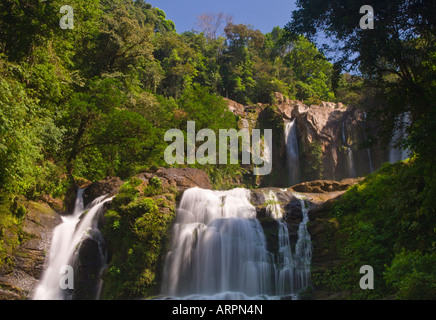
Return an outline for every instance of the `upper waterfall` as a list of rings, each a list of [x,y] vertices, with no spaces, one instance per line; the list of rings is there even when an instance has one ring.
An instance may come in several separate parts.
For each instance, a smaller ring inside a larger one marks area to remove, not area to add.
[[[287,161],[289,172],[289,185],[291,186],[299,182],[300,182],[300,170],[299,149],[297,131],[297,127],[296,118],[290,122],[287,122],[285,126],[285,139],[286,145]]]

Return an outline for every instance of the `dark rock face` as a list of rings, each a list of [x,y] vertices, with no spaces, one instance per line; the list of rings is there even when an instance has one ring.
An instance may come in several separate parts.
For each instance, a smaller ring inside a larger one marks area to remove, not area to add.
[[[120,178],[116,177],[108,177],[103,180],[93,183],[88,187],[86,189],[83,196],[84,200],[84,205],[86,206],[98,197],[107,194],[110,196],[112,196],[117,193],[118,190],[124,182]]]
[[[98,298],[101,280],[101,271],[105,264],[106,257],[103,238],[100,233],[100,236],[96,238],[91,238],[91,237],[84,239],[81,243],[77,253],[77,258],[74,267],[74,290],[72,294],[72,300],[94,300]],[[98,229],[93,232],[99,233]]]

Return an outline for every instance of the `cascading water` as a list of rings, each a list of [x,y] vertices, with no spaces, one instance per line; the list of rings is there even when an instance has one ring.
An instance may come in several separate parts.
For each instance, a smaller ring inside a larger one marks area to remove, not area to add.
[[[297,127],[296,118],[290,122],[286,123],[285,128],[285,137],[287,157],[287,161],[289,172],[289,182],[291,186],[296,184],[300,182],[300,171],[299,150],[297,132]]]
[[[298,234],[298,238],[297,242],[295,246],[295,256],[294,260],[296,265],[296,287],[300,289],[307,288],[311,283],[311,277],[310,270],[312,255],[312,247],[310,235],[307,229],[307,224],[309,220],[308,212],[309,208],[305,206],[305,202],[300,196],[301,211],[302,209],[303,219],[299,226]]]
[[[249,201],[250,193],[247,189],[236,189],[228,191],[215,191],[193,188],[185,191],[177,212],[177,218],[173,233],[172,249],[168,254],[165,262],[163,290],[164,295],[195,298],[204,295],[224,298],[239,299],[245,296],[253,297],[271,293],[271,287],[273,271],[272,257],[266,248],[266,241],[260,224],[256,217],[256,211]]]
[[[83,195],[84,189],[78,189],[74,211],[71,215],[62,217],[63,222],[54,229],[48,262],[40,282],[33,295],[33,299],[38,300],[60,300],[73,298],[69,290],[62,289],[60,284],[62,277],[66,275],[61,273],[65,271],[65,266],[74,266],[78,251],[80,247],[80,243],[87,237],[99,237],[99,231],[95,229],[95,219],[101,211],[104,204],[113,198],[104,199],[107,196],[102,196],[93,201],[88,207],[84,208],[83,201]]]
[[[292,255],[287,226],[283,219],[283,215],[274,193],[266,196],[268,206],[267,210],[278,223],[279,227],[278,237],[279,247],[277,262],[274,261],[274,255],[267,250],[266,239],[260,223],[256,218],[256,209],[250,202],[250,191],[245,189],[237,189],[226,191],[215,191],[196,188],[185,190],[178,209],[176,222],[173,229],[173,237],[171,250],[166,257],[163,276],[162,295],[190,299],[273,299],[282,296],[291,296],[309,284],[305,268],[300,265],[307,267],[307,259],[302,259],[307,254],[306,241],[296,243],[296,255]],[[299,231],[299,237],[305,234]]]
[[[283,219],[283,211],[274,192],[270,191],[266,196],[267,204],[267,211],[271,217],[277,221],[279,226],[278,238],[279,240],[278,261],[276,269],[276,294],[280,296],[296,294],[301,290],[310,286],[311,282],[310,277],[310,270],[312,254],[312,250],[311,239],[307,229],[307,224],[309,220],[308,213],[308,209],[305,205],[305,202],[300,195],[296,194],[299,199],[303,216],[302,222],[299,225],[297,242],[295,246],[295,253],[293,254],[290,246],[288,226]]]
[[[356,168],[355,170],[353,154],[352,148],[348,146],[348,142],[346,138],[345,123],[346,122],[342,122],[342,137],[343,147],[346,147],[346,155],[348,171],[348,177],[353,178],[357,177]]]
[[[409,156],[410,150],[398,147],[397,144],[403,139],[407,136],[406,128],[408,123],[410,123],[410,115],[407,113],[405,113],[400,116],[396,118],[395,124],[395,128],[393,136],[390,144],[389,157],[389,162],[394,163],[401,160],[406,160]]]
[[[353,154],[351,147],[347,147],[347,159],[348,171],[348,175],[350,178],[354,178],[357,177],[356,168],[355,170]]]

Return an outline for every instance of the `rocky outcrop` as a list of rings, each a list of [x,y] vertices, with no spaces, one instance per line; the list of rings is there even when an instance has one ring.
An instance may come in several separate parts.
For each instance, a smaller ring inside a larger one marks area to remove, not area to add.
[[[115,195],[124,182],[120,178],[116,177],[106,177],[105,179],[95,182],[88,186],[85,190],[83,196],[85,206],[92,202],[92,201],[98,197],[105,195],[111,196]]]
[[[258,128],[264,123],[264,128],[276,128],[276,121],[269,121],[264,117],[271,118],[278,114],[281,119],[283,127],[278,135],[273,135],[273,173],[262,178],[261,186],[278,186],[289,187],[286,169],[286,147],[284,133],[284,123],[296,119],[300,165],[300,181],[310,181],[320,179],[338,180],[367,175],[381,166],[384,162],[388,161],[388,147],[384,146],[367,148],[363,146],[368,141],[366,130],[371,130],[372,124],[367,121],[365,113],[359,110],[345,107],[342,103],[322,102],[318,105],[307,105],[300,101],[290,99],[279,93],[275,93],[275,104],[270,106],[259,104],[252,106],[244,106],[233,101],[227,99],[229,110],[239,117],[239,127]],[[265,111],[269,107],[274,111],[275,115]]]
[[[53,230],[61,221],[59,214],[52,209],[48,204],[41,202],[34,202],[30,201],[25,204],[27,212],[22,225],[22,230],[20,236],[23,240],[15,251],[10,264],[1,266],[0,275],[0,299],[6,300],[29,299],[37,284],[43,270],[45,260],[50,248],[52,234]]]
[[[155,173],[145,172],[147,173],[142,173],[136,176],[144,181],[144,185],[147,186],[152,178],[156,177],[160,179],[163,188],[173,188],[178,191],[183,191],[189,188],[196,187],[207,189],[211,189],[212,187],[208,175],[203,171],[198,169],[192,168],[159,168]]]
[[[296,185],[289,189],[296,192],[307,193],[328,193],[338,191],[343,191],[363,180],[363,178],[358,178],[354,179],[348,178],[349,179],[344,179],[340,181],[326,180],[317,180],[308,182],[304,182]]]

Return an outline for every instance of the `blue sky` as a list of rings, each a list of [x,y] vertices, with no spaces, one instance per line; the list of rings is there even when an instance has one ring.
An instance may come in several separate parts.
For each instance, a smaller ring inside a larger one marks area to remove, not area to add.
[[[223,13],[233,15],[233,22],[237,24],[241,23],[253,25],[255,29],[259,29],[263,33],[268,33],[276,26],[284,27],[286,23],[290,20],[291,11],[295,9],[295,0],[198,0],[145,0],[154,7],[157,7],[165,11],[167,18],[175,22],[178,34],[193,29],[198,30],[196,23],[196,16],[206,13]]]

